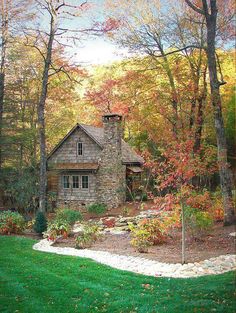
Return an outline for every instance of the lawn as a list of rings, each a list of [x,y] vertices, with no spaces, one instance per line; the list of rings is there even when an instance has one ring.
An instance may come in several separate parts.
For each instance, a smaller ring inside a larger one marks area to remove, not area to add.
[[[82,258],[57,255],[35,251],[32,250],[33,240],[20,237],[8,237],[0,236],[0,312],[40,313],[57,312],[67,313],[71,312],[88,313],[100,312],[119,313],[125,312],[156,313],[169,312],[173,313],[198,312],[235,312],[236,302],[233,298],[235,290],[235,276],[232,272],[221,275],[189,279],[172,279],[159,277],[155,278],[135,274],[128,272],[116,270]]]

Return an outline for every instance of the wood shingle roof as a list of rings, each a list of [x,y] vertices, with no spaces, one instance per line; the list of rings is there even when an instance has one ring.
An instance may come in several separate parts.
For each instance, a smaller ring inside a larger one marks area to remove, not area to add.
[[[77,124],[76,126],[71,129],[71,130],[59,143],[51,152],[48,157],[48,160],[53,154],[63,143],[74,131],[79,128],[81,129],[92,139],[102,148],[103,148],[104,142],[104,129],[99,127],[92,126],[83,124]],[[127,143],[122,139],[121,147],[122,151],[122,162],[125,164],[142,164],[144,163],[144,159],[133,150],[128,143]]]

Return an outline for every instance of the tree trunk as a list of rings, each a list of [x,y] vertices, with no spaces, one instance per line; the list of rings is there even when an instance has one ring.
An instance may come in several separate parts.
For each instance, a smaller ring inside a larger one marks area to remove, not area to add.
[[[181,263],[182,265],[185,264],[186,260],[185,251],[186,253],[186,239],[185,222],[185,205],[182,191],[183,185],[182,187],[182,183],[179,188],[180,195],[180,199],[181,215],[181,226],[182,230],[181,239]]]
[[[217,11],[216,0],[210,0],[211,10],[211,15],[206,10],[207,6],[205,0],[203,0],[205,14],[206,18],[207,26],[207,49],[208,67],[210,79],[211,95],[211,99],[214,110],[214,117],[216,133],[218,152],[218,162],[220,178],[222,192],[223,196],[224,210],[224,225],[232,225],[235,221],[235,216],[232,193],[232,174],[227,162],[227,149],[226,138],[224,128],[224,123],[222,113],[220,91],[220,83],[217,77],[217,67],[215,51],[216,24],[217,16]]]
[[[206,69],[205,68],[203,75],[203,90],[198,100],[198,107],[196,123],[195,139],[194,144],[194,149],[193,147],[194,152],[200,151],[199,150],[201,145],[202,131],[204,119],[204,111],[206,103],[207,93],[206,71]]]
[[[2,150],[3,144],[2,132],[3,128],[3,118],[4,100],[4,87],[5,75],[4,73],[0,73],[0,171],[2,167],[2,154],[3,148]]]
[[[42,81],[42,86],[41,93],[38,106],[38,118],[39,134],[40,156],[40,165],[39,188],[39,211],[44,212],[46,211],[46,188],[47,184],[46,163],[47,159],[46,154],[46,150],[45,127],[45,105],[47,94],[48,81],[49,75],[49,71],[51,63],[52,55],[52,49],[56,28],[56,13],[52,12],[51,16],[50,29],[50,33],[48,42],[43,74]]]
[[[8,36],[8,4],[3,1],[1,3],[1,17],[2,21],[1,26],[1,54],[0,75],[0,172],[2,168],[3,158],[3,116],[4,108],[5,86],[5,74],[6,52],[6,47]],[[0,184],[0,204],[2,207],[3,203],[3,191],[1,187],[2,184]]]

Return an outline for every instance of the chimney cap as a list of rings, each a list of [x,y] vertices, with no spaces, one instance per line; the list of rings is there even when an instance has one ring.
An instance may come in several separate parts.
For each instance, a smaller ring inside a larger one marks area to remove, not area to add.
[[[104,114],[102,118],[103,118],[103,121],[111,121],[109,120],[114,121],[121,121],[122,119],[122,115],[115,113],[106,113],[108,114]]]

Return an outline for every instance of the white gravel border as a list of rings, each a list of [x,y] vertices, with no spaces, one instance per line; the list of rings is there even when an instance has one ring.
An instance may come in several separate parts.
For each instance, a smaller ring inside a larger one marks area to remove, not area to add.
[[[89,258],[95,261],[112,267],[117,269],[130,271],[136,273],[156,277],[160,276],[167,277],[177,277],[181,278],[196,277],[210,275],[219,274],[236,269],[236,255],[224,255],[199,262],[191,263],[182,265],[179,263],[176,264],[164,263],[139,257],[128,256],[113,254],[109,252],[89,250],[90,249],[79,250],[74,248],[64,247],[52,247],[53,242],[46,239],[43,239],[34,245],[33,248],[35,250],[52,253],[63,255],[78,256],[78,257]]]

